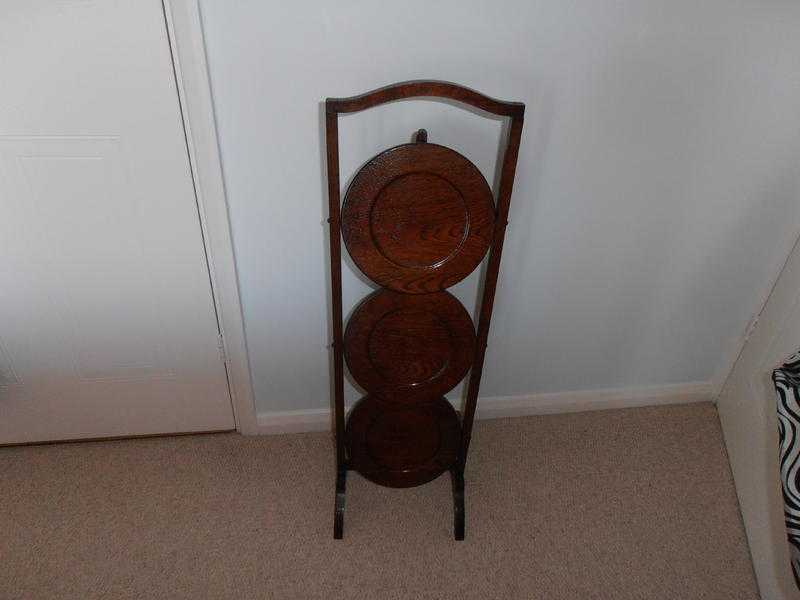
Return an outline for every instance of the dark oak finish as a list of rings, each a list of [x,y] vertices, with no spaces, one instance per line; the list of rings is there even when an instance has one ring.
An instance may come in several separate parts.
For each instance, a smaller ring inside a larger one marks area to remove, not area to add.
[[[337,471],[346,466],[344,438],[345,432],[344,407],[342,337],[342,299],[341,276],[341,244],[338,141],[338,119],[335,112],[326,112],[327,173],[329,204],[329,233],[331,276],[331,298],[334,365],[334,416],[336,432],[336,449]]]
[[[372,396],[366,396],[351,410],[347,425],[347,443],[352,467],[365,477],[378,484],[390,487],[411,487],[426,483],[451,469],[457,462],[460,444],[461,430],[457,414],[450,403],[444,397],[423,403],[409,405],[387,404]]]
[[[347,467],[345,464],[337,465],[336,491],[335,496],[334,536],[334,539],[342,539],[343,535],[344,514],[346,498],[346,489]]]
[[[351,374],[358,384],[369,392],[378,394],[386,400],[406,403],[432,400],[446,394],[460,382],[471,367],[475,351],[475,330],[470,316],[458,300],[446,292],[424,295],[401,294],[387,290],[380,290],[367,297],[355,310],[348,323],[345,333],[345,359]]]
[[[465,513],[464,490],[464,477],[463,468],[456,466],[450,470],[454,505],[453,513],[454,517],[454,538],[458,541],[464,540],[465,534]]]
[[[464,539],[464,474],[488,336],[521,135],[524,104],[500,101],[455,84],[436,81],[414,81],[389,86],[355,97],[326,100],[326,131],[329,207],[337,474],[334,537],[342,538],[346,473],[352,467],[380,485],[399,487],[419,485],[449,471],[453,480],[454,538]],[[413,143],[394,147],[373,158],[355,177],[341,208],[338,155],[338,114],[356,112],[394,101],[422,97],[444,98],[510,119],[496,203],[482,174],[465,157],[445,147],[427,143],[428,135],[423,128],[415,134]],[[366,275],[386,288],[370,296],[355,310],[343,339],[342,326],[340,234],[355,262]],[[485,275],[477,334],[462,305],[444,290],[470,273],[480,262],[488,247],[490,253]],[[343,354],[355,379],[369,392],[350,413],[345,427],[343,397]],[[462,419],[442,396],[472,368]]]
[[[395,147],[381,153],[359,170],[347,193],[342,210],[342,234],[349,253],[363,273],[378,284],[404,293],[427,293],[449,288],[477,268],[492,240],[494,221],[494,206],[490,189],[480,171],[468,160],[457,152],[439,145],[418,142]]]
[[[335,113],[347,113],[358,112],[390,102],[400,100],[423,97],[449,99],[480,109],[495,115],[522,119],[525,108],[524,103],[502,101],[492,98],[474,90],[449,82],[429,80],[415,80],[386,86],[361,95],[347,98],[330,98],[326,100],[327,111]]]

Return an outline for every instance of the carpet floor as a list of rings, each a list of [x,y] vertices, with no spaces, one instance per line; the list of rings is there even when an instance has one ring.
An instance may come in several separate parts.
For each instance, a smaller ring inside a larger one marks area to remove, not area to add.
[[[712,404],[687,405],[481,421],[476,424],[466,476],[467,541],[453,541],[451,487],[447,475],[423,487],[401,490],[381,488],[351,473],[348,482],[345,540],[332,540],[334,465],[331,435],[309,434],[249,438],[227,434],[0,448],[0,597],[4,600],[127,598],[180,599],[397,599],[754,599],[758,597],[716,411]]]

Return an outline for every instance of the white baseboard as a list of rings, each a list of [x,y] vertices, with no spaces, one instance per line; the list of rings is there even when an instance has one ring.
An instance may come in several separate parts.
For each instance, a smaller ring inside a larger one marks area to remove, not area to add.
[[[662,405],[713,401],[713,385],[709,382],[697,383],[675,384],[637,388],[606,389],[548,393],[541,393],[521,396],[499,397],[489,397],[478,401],[477,415],[478,419],[485,419],[554,414]]]
[[[695,382],[691,383],[633,388],[586,390],[569,392],[541,393],[517,396],[478,398],[477,419],[488,419],[590,411],[700,402],[711,402],[714,398],[714,386],[712,382]],[[289,411],[261,412],[257,416],[256,434],[283,434],[332,430],[332,421],[330,408]],[[460,405],[460,399],[455,405]]]
[[[273,411],[257,413],[257,427],[255,434],[263,435],[297,433],[322,431],[334,429],[331,412],[329,408],[324,409],[308,409],[289,411]]]

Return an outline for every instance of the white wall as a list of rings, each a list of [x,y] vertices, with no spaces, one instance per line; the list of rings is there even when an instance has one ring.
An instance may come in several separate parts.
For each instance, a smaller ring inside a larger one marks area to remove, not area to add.
[[[786,255],[800,223],[800,35],[800,3],[707,1],[565,2],[561,0],[526,1],[286,2],[202,0],[201,4],[257,403],[260,411],[328,407],[329,393],[324,171],[320,102],[327,96],[347,96],[397,81],[419,78],[450,79],[503,99],[524,101],[528,106],[507,242],[481,394],[488,396],[708,381],[725,373],[741,334]],[[383,148],[407,141],[415,128],[427,127],[431,141],[452,146],[474,160],[490,180],[500,125],[443,103],[407,102],[341,119],[342,180],[347,183],[358,165]],[[346,310],[369,289],[346,266],[344,280]],[[474,300],[474,281],[458,288],[461,298]]]

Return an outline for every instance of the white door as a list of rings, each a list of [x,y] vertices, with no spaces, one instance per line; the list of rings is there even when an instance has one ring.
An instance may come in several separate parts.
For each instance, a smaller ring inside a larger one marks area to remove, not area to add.
[[[3,0],[0,4],[0,392],[0,444],[52,440],[232,429],[234,424],[225,368],[218,347],[218,330],[161,0]]]
[[[786,533],[778,456],[779,441],[775,391],[771,379],[771,372],[800,348],[800,244],[795,246],[773,290],[720,395],[718,408],[754,566],[762,598],[772,600],[787,600],[800,598],[800,593],[793,579]]]

